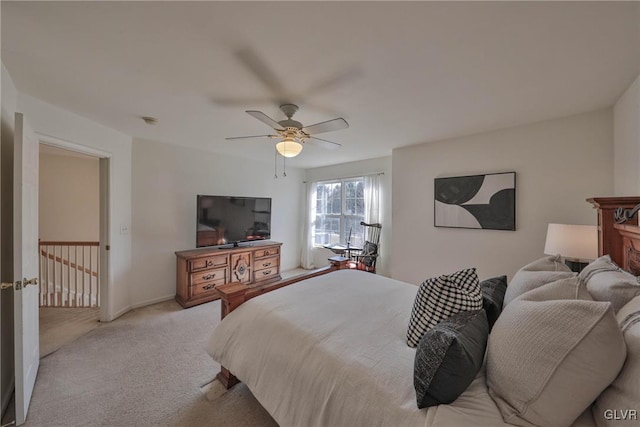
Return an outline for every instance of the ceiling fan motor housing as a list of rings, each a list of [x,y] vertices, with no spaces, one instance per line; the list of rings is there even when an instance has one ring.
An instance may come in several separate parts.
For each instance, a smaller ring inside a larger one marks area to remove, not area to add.
[[[299,122],[295,120],[289,119],[285,120],[282,120],[277,123],[285,129],[289,128],[293,128],[298,130],[302,129],[303,125]]]
[[[287,138],[293,138],[300,141],[300,142],[304,142],[304,140],[309,136],[303,133],[300,128],[288,126],[286,128],[285,126],[283,131],[279,131],[282,137]]]

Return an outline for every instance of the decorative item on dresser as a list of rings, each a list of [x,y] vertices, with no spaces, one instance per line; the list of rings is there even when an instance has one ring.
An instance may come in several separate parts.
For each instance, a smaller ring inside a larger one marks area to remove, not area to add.
[[[268,241],[261,241],[236,247],[214,247],[176,252],[177,262],[176,300],[185,308],[215,300],[220,297],[216,290],[218,286],[233,282],[238,282],[250,286],[280,281],[280,251],[281,243]]]

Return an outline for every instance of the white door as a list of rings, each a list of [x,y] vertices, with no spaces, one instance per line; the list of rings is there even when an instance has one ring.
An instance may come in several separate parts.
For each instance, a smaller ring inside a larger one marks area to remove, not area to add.
[[[16,425],[24,424],[34,387],[39,364],[39,309],[37,280],[39,271],[38,242],[38,193],[39,143],[35,134],[27,124],[22,113],[15,113],[14,149],[13,216],[14,237],[13,242],[14,280],[16,284],[14,293],[15,357],[15,399]]]

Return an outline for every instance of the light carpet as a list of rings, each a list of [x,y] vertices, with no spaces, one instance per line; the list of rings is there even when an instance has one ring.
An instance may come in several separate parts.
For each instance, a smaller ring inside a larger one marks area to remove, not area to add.
[[[110,323],[102,324],[96,329],[42,359],[26,425],[31,426],[277,426],[275,422],[255,399],[245,385],[241,384],[224,393],[212,389],[211,381],[220,368],[204,350],[205,343],[220,317],[220,302],[216,301],[184,310],[172,300],[133,311]],[[204,394],[210,395],[211,401]]]
[[[64,345],[72,342],[99,326],[99,308],[54,308],[39,308],[39,328],[40,358],[44,357],[56,351]]]

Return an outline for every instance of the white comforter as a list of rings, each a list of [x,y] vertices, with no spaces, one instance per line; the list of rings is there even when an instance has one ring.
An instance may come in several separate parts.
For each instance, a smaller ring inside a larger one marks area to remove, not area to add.
[[[246,302],[223,320],[215,330],[208,346],[209,353],[247,385],[257,399],[281,426],[483,426],[492,427],[505,425],[497,408],[487,393],[484,375],[480,374],[465,393],[453,403],[421,410],[417,408],[413,379],[415,350],[407,346],[405,336],[412,306],[417,290],[415,286],[369,273],[351,270],[342,270],[282,288]]]

